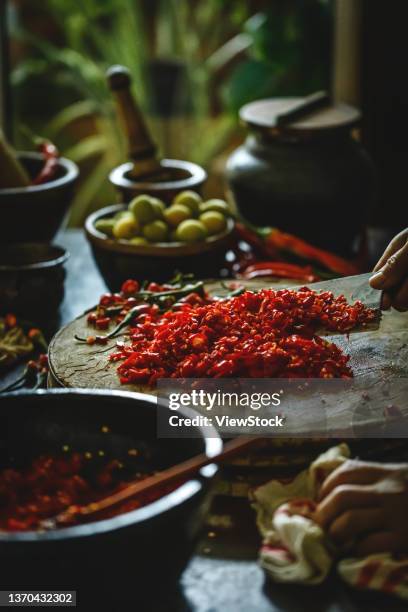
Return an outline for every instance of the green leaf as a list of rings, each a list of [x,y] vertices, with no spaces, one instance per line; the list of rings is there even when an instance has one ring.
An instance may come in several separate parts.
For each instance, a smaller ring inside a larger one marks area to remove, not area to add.
[[[109,143],[105,135],[101,134],[96,134],[88,137],[84,138],[70,148],[64,151],[64,155],[77,163],[84,162],[90,158],[105,155],[109,145]]]
[[[97,109],[96,104],[91,100],[84,100],[75,103],[65,108],[61,111],[48,123],[46,131],[49,135],[50,138],[54,138],[59,132],[63,131],[72,123],[80,119],[94,115]]]
[[[112,202],[114,198],[113,193],[113,188],[109,185],[107,177],[110,168],[109,168],[105,158],[103,158],[95,165],[93,170],[82,183],[71,205],[68,223],[71,226],[82,226],[86,217],[93,210],[97,209],[98,195],[102,192],[112,193]]]

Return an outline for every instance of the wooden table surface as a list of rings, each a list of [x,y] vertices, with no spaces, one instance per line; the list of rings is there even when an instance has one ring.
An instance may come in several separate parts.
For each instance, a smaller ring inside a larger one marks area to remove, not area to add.
[[[307,609],[316,612],[365,612],[402,611],[407,609],[403,603],[393,599],[385,598],[376,593],[360,593],[347,588],[334,576],[323,585],[314,587],[287,585],[267,584],[263,572],[256,563],[259,541],[255,526],[255,516],[248,504],[240,498],[225,504],[222,498],[216,497],[210,516],[196,551],[174,592],[165,594],[165,603],[154,608],[156,612],[163,609],[167,612],[302,612]],[[65,286],[66,294],[60,310],[60,325],[66,324],[96,302],[100,294],[106,291],[106,287],[94,264],[90,250],[81,230],[70,230],[60,235],[56,242],[69,250],[71,256],[66,265],[67,275]],[[171,551],[162,551],[162,553],[171,555]]]

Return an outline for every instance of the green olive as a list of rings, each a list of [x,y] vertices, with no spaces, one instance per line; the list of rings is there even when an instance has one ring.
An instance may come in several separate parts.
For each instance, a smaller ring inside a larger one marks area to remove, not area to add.
[[[215,211],[207,211],[200,215],[199,220],[205,227],[209,235],[218,234],[225,230],[226,226],[226,219],[224,215],[219,212]]]
[[[198,242],[205,239],[207,234],[206,228],[200,221],[193,219],[187,219],[180,224],[177,229],[177,236],[180,241],[188,243],[193,243]]]
[[[173,229],[170,233],[170,237],[169,235],[170,242],[180,242],[179,237],[178,239],[177,229]]]
[[[172,227],[176,227],[183,221],[192,217],[191,209],[184,205],[180,204],[174,204],[165,210],[164,217],[168,224]]]
[[[151,200],[150,200],[154,210],[155,210],[157,220],[158,219],[163,219],[164,217],[164,212],[166,209],[166,207],[163,201],[158,198],[153,198],[152,196]]]
[[[114,214],[113,220],[114,219],[116,221],[129,214],[129,211],[127,210],[122,210]]]
[[[96,221],[94,225],[96,230],[97,230],[103,233],[109,237],[113,237],[113,228],[115,224],[115,219],[113,218],[108,218],[106,219],[100,219]]]
[[[146,239],[150,242],[162,242],[166,240],[168,233],[168,226],[164,221],[160,220],[155,220],[150,223],[146,224],[143,229],[143,234]]]
[[[199,206],[202,201],[201,196],[195,192],[190,190],[186,190],[177,194],[173,201],[173,205],[177,204],[181,204],[188,207],[190,209],[193,216],[197,217],[199,213]]]
[[[129,207],[129,211],[131,211],[137,219],[141,225],[149,223],[155,220],[157,216],[155,209],[152,203],[152,198],[147,195],[139,195],[130,202]]]
[[[212,199],[204,202],[200,205],[200,213],[211,211],[218,212],[224,215],[231,215],[231,210],[228,204],[224,200],[220,199]]]
[[[138,246],[145,246],[148,244],[149,244],[145,237],[140,236],[136,236],[138,237],[131,238],[129,242],[133,245]]]
[[[140,226],[136,218],[130,213],[127,215],[122,217],[115,222],[113,229],[113,236],[117,239],[129,239],[137,235],[140,230]]]

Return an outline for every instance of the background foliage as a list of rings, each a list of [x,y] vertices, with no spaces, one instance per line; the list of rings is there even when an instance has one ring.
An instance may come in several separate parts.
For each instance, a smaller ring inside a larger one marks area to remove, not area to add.
[[[240,106],[250,100],[277,95],[303,95],[330,85],[331,3],[327,0],[271,0],[267,1],[235,0],[66,0],[44,0],[39,7],[27,0],[19,0],[17,15],[12,29],[16,59],[12,77],[18,110],[16,121],[17,142],[21,147],[29,146],[22,125],[55,141],[64,154],[80,164],[82,179],[71,213],[71,223],[79,225],[90,211],[115,199],[106,178],[112,168],[126,159],[125,143],[117,125],[111,98],[105,82],[105,68],[114,63],[125,64],[132,73],[135,95],[146,114],[163,155],[190,159],[206,165],[232,142],[237,134],[237,113]]]

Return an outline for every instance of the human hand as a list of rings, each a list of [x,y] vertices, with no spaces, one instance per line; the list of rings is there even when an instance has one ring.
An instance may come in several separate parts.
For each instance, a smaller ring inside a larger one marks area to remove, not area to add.
[[[324,482],[320,491],[319,500],[315,515],[316,522],[322,526],[336,544],[360,556],[381,552],[408,552],[408,464],[386,464],[349,460],[336,469]]]
[[[373,275],[370,277],[369,282],[372,287],[383,291],[382,304],[382,309],[387,310],[392,306],[400,311],[404,311],[408,310],[408,227],[393,238],[375,267]]]

